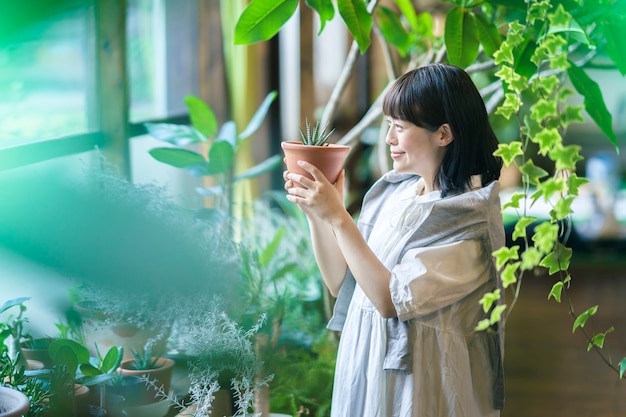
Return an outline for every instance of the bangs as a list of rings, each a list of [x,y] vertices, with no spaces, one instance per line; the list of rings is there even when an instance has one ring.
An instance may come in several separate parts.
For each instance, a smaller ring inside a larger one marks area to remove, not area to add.
[[[388,117],[400,120],[408,121],[419,127],[434,130],[440,125],[429,122],[429,115],[424,113],[424,109],[428,109],[425,103],[431,100],[436,107],[438,100],[433,100],[425,87],[421,78],[416,76],[416,72],[405,74],[396,80],[385,94],[382,105],[383,114]]]

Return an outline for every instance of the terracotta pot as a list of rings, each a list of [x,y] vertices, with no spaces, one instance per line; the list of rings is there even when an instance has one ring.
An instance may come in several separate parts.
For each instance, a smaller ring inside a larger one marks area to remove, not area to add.
[[[37,361],[43,363],[44,368],[51,368],[53,364],[48,349],[49,345],[55,340],[52,338],[42,338],[36,340],[32,342],[22,342],[20,345],[20,349],[23,356],[25,360],[30,361]]]
[[[0,386],[0,416],[5,417],[21,417],[29,411],[30,407],[30,402],[28,397],[21,392],[15,389]]]
[[[144,375],[151,380],[156,380],[156,386],[161,387],[167,395],[170,391],[171,381],[175,365],[175,361],[169,358],[159,358],[157,362],[157,369],[139,370],[131,369],[134,359],[123,360],[120,365],[120,370],[123,376],[135,376],[140,377]],[[159,399],[157,390],[150,386],[146,386],[146,402],[153,402]]]
[[[281,146],[285,155],[285,161],[288,171],[304,175],[311,178],[310,174],[297,165],[297,160],[303,160],[309,162],[322,171],[322,172],[331,183],[335,183],[350,150],[349,146],[333,144],[328,144],[328,146],[308,146],[296,141],[286,141],[281,143]]]

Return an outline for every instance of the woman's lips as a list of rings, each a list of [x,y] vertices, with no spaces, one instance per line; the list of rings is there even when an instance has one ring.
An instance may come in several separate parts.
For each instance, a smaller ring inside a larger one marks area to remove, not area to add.
[[[403,154],[403,152],[392,151],[391,150],[390,155],[392,159],[396,159],[402,156]]]

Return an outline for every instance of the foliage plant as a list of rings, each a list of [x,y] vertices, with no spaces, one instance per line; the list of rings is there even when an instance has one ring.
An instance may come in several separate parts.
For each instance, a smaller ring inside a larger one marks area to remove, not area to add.
[[[149,340],[144,346],[142,350],[131,349],[131,353],[133,357],[133,361],[128,368],[135,370],[148,370],[158,368],[157,363],[161,357],[161,353],[153,353],[154,340]]]
[[[567,237],[572,227],[572,205],[586,179],[577,174],[577,163],[583,159],[580,146],[563,140],[571,123],[584,122],[583,111],[593,120],[611,144],[617,148],[617,139],[612,126],[612,117],[605,104],[601,89],[589,74],[589,70],[602,68],[626,74],[626,51],[620,44],[626,32],[626,4],[623,0],[554,2],[546,0],[453,0],[440,4],[445,12],[445,24],[441,37],[433,32],[435,17],[428,11],[418,11],[410,0],[395,0],[392,8],[381,4],[377,0],[306,1],[307,5],[320,20],[320,33],[337,12],[354,41],[321,118],[323,125],[330,121],[358,57],[369,49],[372,36],[380,38],[389,82],[407,70],[434,62],[444,62],[462,67],[477,80],[489,80],[481,89],[488,112],[516,126],[517,137],[500,145],[497,151],[507,166],[516,165],[522,175],[522,187],[502,208],[518,211],[512,238],[522,244],[503,248],[494,253],[505,290],[512,293],[510,305],[505,305],[505,295],[497,291],[485,295],[480,304],[492,315],[476,329],[485,331],[507,316],[517,299],[524,276],[535,269],[546,270],[555,283],[547,297],[566,304],[573,320],[572,331],[583,331],[589,349],[598,352],[608,366],[622,378],[626,369],[626,357],[616,364],[602,348],[613,328],[597,331],[584,327],[599,310],[599,306],[585,306],[580,310],[574,308],[567,292],[573,280],[569,271],[573,253],[567,245]],[[297,10],[298,0],[253,0],[241,15],[236,27],[235,43],[246,44],[272,39]],[[382,112],[380,101],[385,92],[384,87],[360,121],[337,142],[350,144],[369,126],[379,121]],[[545,219],[534,218],[526,213],[539,201],[547,202],[551,208]],[[572,104],[576,98],[582,99],[583,105]],[[539,162],[540,157],[549,161],[547,165]]]
[[[259,176],[276,168],[282,163],[280,156],[275,155],[241,173],[235,174],[233,171],[238,152],[244,142],[250,140],[252,136],[259,128],[278,93],[272,92],[267,95],[246,127],[240,133],[234,120],[227,121],[220,127],[213,111],[204,101],[194,96],[186,96],[185,102],[190,115],[191,125],[185,125],[166,123],[146,123],[145,125],[149,133],[158,140],[174,145],[174,147],[158,147],[149,151],[150,155],[157,160],[174,167],[184,169],[193,177],[206,177],[212,179],[212,185],[196,188],[199,194],[215,198],[214,210],[209,211],[208,218],[216,215],[222,220],[231,213],[232,203],[232,188],[237,182]],[[184,148],[189,144],[203,145],[209,148],[206,156],[198,152]]]
[[[312,131],[311,126],[307,118],[305,121],[305,131],[300,129],[301,142],[305,145],[310,146],[327,146],[327,141],[331,134],[333,133],[334,129],[329,132],[326,132],[326,127],[320,128],[321,121],[319,119],[316,123]]]

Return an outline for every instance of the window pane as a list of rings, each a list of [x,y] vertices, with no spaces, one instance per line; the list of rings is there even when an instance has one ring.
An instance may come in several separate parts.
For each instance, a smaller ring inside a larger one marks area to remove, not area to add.
[[[26,24],[20,26],[14,25],[3,30],[0,42],[0,147],[86,132],[89,130],[89,101],[93,90],[91,81],[93,69],[87,63],[92,62],[93,38],[90,32],[90,9],[87,1],[81,2],[65,2],[65,8],[61,10],[49,10],[49,15],[37,10],[25,16],[27,6],[21,4],[19,19]],[[18,10],[9,10],[2,20],[9,20]]]

